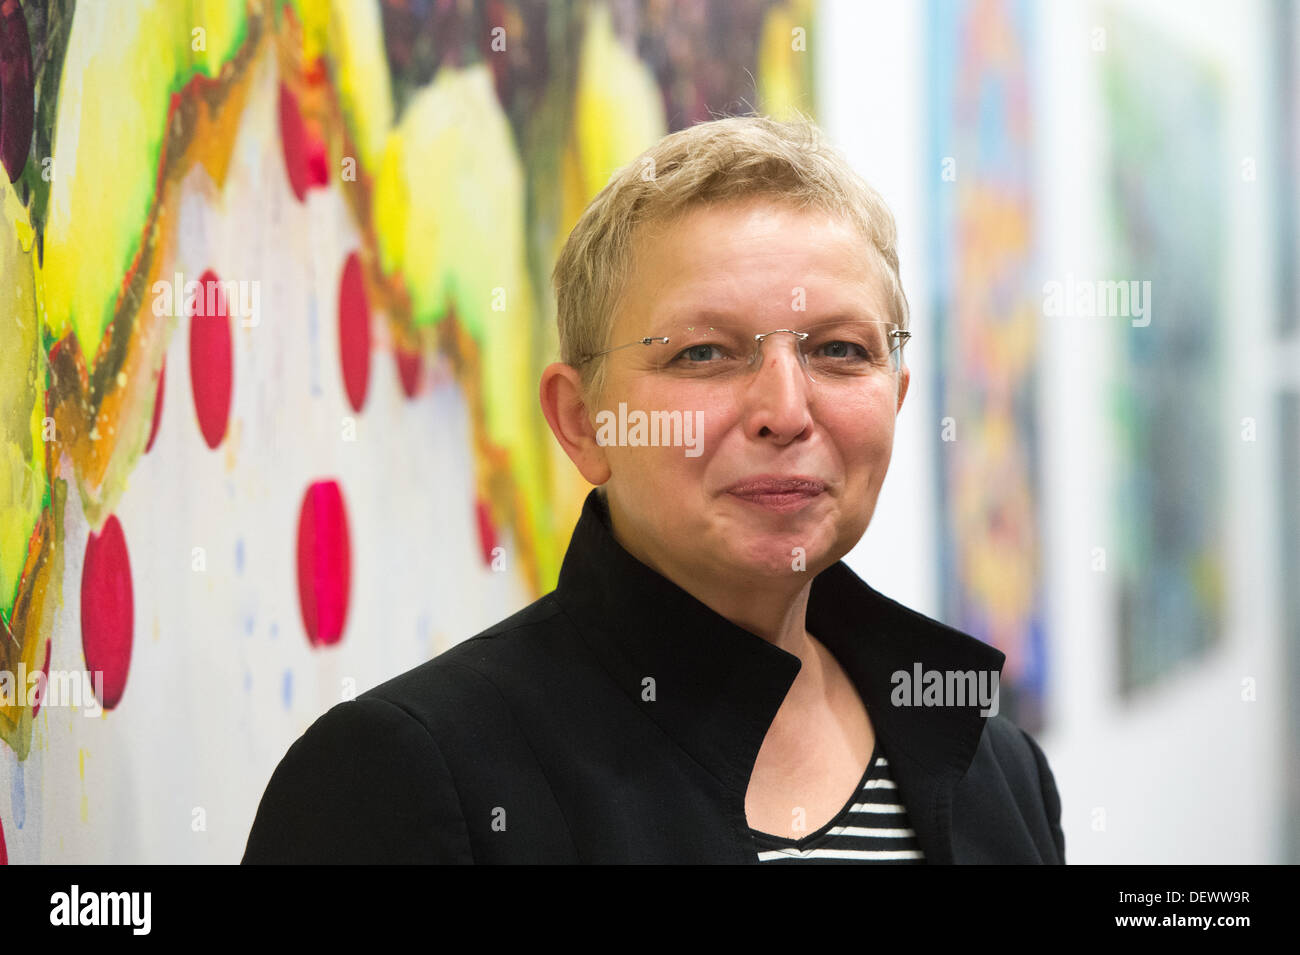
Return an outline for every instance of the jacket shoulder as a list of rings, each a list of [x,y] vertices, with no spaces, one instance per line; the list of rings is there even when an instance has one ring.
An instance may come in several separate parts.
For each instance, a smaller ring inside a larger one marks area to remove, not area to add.
[[[1005,778],[1024,817],[1037,838],[1041,829],[1050,839],[1057,858],[1048,861],[1065,864],[1065,843],[1061,822],[1061,803],[1053,772],[1041,748],[1031,735],[1001,714],[989,717],[980,745],[981,749],[988,748]]]
[[[433,658],[361,694],[361,698],[380,698],[409,709],[426,707],[432,699],[451,687],[468,692],[473,685],[508,672],[513,672],[530,663],[542,665],[557,658],[556,654],[548,653],[552,641],[567,629],[559,618],[564,611],[552,592],[506,618],[449,648]],[[472,671],[480,678],[476,680],[464,671]]]
[[[569,831],[537,747],[565,744],[569,735],[554,728],[583,723],[568,703],[579,699],[590,710],[593,688],[599,684],[598,664],[551,593],[446,651],[330,710],[295,744],[278,767],[260,807],[244,861],[488,862],[505,857],[535,861],[568,857],[573,852]],[[510,838],[490,826],[492,812],[502,805],[527,805],[532,819],[548,819],[548,825]],[[346,853],[337,848],[327,851],[330,831],[352,825]],[[291,818],[306,806],[312,811],[304,820]]]
[[[424,726],[400,707],[380,698],[360,698],[336,705],[316,720],[288,751],[275,770],[258,807],[242,861],[248,863],[464,863],[473,862],[467,830],[455,787],[438,746]]]

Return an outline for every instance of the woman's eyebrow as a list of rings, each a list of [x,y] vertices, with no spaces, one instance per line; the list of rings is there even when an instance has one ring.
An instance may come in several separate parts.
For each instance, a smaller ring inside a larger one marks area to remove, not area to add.
[[[759,324],[739,313],[714,307],[687,307],[671,313],[663,319],[651,320],[653,330],[648,334],[664,334],[663,330],[700,324],[737,325]],[[797,328],[800,324],[819,325],[839,321],[883,321],[870,310],[847,306],[828,310],[822,313],[790,309],[789,318],[784,319],[786,326]]]
[[[665,325],[680,326],[695,323],[716,322],[720,324],[736,324],[740,319],[740,314],[727,309],[715,307],[687,306],[671,312],[661,322]]]

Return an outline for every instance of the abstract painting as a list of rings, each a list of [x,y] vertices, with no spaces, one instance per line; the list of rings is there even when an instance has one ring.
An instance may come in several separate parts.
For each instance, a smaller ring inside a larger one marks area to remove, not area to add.
[[[550,590],[588,488],[551,436],[536,400],[541,368],[558,357],[549,269],[575,218],[615,171],[667,132],[726,112],[813,113],[814,4],[802,0],[555,2],[537,0],[11,0],[0,7],[0,290],[0,673],[0,848],[0,862],[230,862],[239,859],[260,793],[285,749],[327,708],[420,663]]]
[[[1229,321],[1221,309],[1226,232],[1221,171],[1229,166],[1224,139],[1224,100],[1213,68],[1134,17],[1113,10],[1106,27],[1107,46],[1102,76],[1109,145],[1108,186],[1113,278],[1150,282],[1150,312],[1139,322],[1117,322],[1111,371],[1109,416],[1117,442],[1114,499],[1115,555],[1110,565],[1119,586],[1120,690],[1127,695],[1151,684],[1208,649],[1221,638],[1225,610],[1223,409],[1222,357],[1231,347]]]
[[[1031,732],[1041,729],[1047,676],[1035,393],[1038,319],[1043,305],[1034,280],[1038,250],[1032,185],[1034,119],[1030,110],[1032,5],[1020,0],[934,0],[928,6],[926,68],[930,117],[927,179],[930,202],[934,384],[933,392],[939,423],[936,446],[939,573],[945,622],[1005,652],[1000,704],[1003,713]]]

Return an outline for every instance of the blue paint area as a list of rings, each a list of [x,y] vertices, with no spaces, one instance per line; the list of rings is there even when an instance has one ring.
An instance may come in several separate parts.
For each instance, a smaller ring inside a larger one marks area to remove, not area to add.
[[[22,829],[25,822],[25,784],[24,767],[22,763],[16,763],[12,784],[11,797],[12,810],[14,821],[18,829]]]
[[[236,541],[235,548],[235,568],[237,574],[242,574],[244,570],[244,540],[241,538]]]
[[[245,692],[250,692],[252,685],[252,675],[251,671],[246,669],[244,673],[244,688]]]
[[[255,627],[255,620],[251,614],[244,617],[244,630],[245,634],[251,636]]]
[[[287,709],[291,708],[292,698],[292,671],[286,670],[284,674],[282,685],[282,697],[285,708]]]
[[[270,635],[273,640],[278,634],[278,623],[272,622],[270,626]]]

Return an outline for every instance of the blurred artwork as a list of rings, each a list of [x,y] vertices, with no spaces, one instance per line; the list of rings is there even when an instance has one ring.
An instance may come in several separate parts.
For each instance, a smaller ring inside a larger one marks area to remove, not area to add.
[[[1044,643],[1044,607],[1035,396],[1037,332],[1041,303],[1034,280],[1037,248],[1032,170],[1034,121],[1030,111],[1031,5],[1010,0],[934,0],[928,5],[926,70],[931,118],[927,173],[931,203],[932,328],[923,333],[933,339],[934,397],[939,426],[937,446],[940,577],[944,621],[1006,653],[1001,690],[1001,712],[1031,732],[1042,729],[1047,672]]]
[[[1121,691],[1127,695],[1158,680],[1202,654],[1222,638],[1225,600],[1224,531],[1225,512],[1224,399],[1220,361],[1232,346],[1232,318],[1222,312],[1226,225],[1222,170],[1235,167],[1225,148],[1223,100],[1213,68],[1134,18],[1113,11],[1106,25],[1106,51],[1101,72],[1109,152],[1110,280],[1150,282],[1149,312],[1140,321],[1111,316],[1114,330],[1109,413],[1116,437],[1113,546],[1106,565],[1118,586]]]
[[[553,439],[537,404],[540,370],[558,356],[549,272],[561,241],[610,174],[670,130],[724,113],[814,111],[811,62],[814,4],[808,0],[545,2],[541,0],[11,0],[0,6],[0,288],[0,670],[15,678],[0,684],[0,862],[231,862],[239,859],[258,798],[286,748],[325,710],[439,653],[551,590],[588,486]]]

